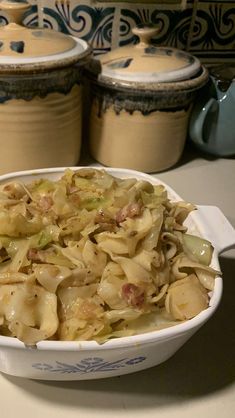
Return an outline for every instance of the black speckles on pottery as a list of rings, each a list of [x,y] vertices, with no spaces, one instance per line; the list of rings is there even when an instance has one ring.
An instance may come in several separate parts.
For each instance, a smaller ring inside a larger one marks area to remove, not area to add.
[[[77,65],[63,69],[58,69],[57,71],[41,73],[42,74],[18,75],[0,76],[0,103],[4,103],[12,99],[22,99],[28,101],[32,100],[36,96],[43,98],[52,93],[57,93],[68,94],[75,85],[81,84],[83,68]]]
[[[112,106],[117,116],[123,110],[132,115],[135,111],[139,111],[144,117],[156,111],[173,112],[181,110],[187,110],[194,99],[196,95],[196,92],[186,91],[169,91],[171,92],[163,91],[148,91],[128,90],[130,91],[120,89],[108,88],[92,82],[92,97],[98,104],[98,117],[102,117],[102,114]]]

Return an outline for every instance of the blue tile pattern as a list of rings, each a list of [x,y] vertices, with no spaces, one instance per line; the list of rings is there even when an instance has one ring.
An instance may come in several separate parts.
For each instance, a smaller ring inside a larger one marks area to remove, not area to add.
[[[75,4],[79,2],[68,2],[56,1],[53,7],[49,7],[49,1],[44,8],[44,26],[56,29],[65,33],[77,36],[89,42],[93,46],[95,54],[106,52],[111,49],[112,32],[112,28],[115,10],[115,7],[92,7],[86,4]]]
[[[125,8],[121,9],[120,28],[120,38],[119,45],[122,46],[127,44],[136,42],[136,38],[132,33],[131,28],[139,24],[146,24],[150,23],[159,27],[159,33],[154,40],[157,45],[166,45],[176,47],[181,49],[185,49],[187,42],[188,35],[191,19],[192,9],[189,8],[182,11],[178,9],[170,8],[165,9],[153,8],[146,7],[140,7],[133,9]]]
[[[3,14],[1,14],[0,17],[0,25],[2,26],[6,24],[7,24],[8,21],[6,16]]]
[[[28,26],[33,27],[38,26],[38,12],[37,7],[38,6],[34,5],[25,13],[23,23]],[[0,20],[0,25],[4,25],[8,23],[7,14],[2,12],[1,11]]]
[[[38,25],[38,13],[37,6],[35,5],[33,5],[29,11],[25,13],[24,21],[23,23],[28,26],[31,27],[37,27]]]
[[[133,366],[146,360],[146,357],[142,356],[139,356],[134,358],[128,359],[126,358],[115,361],[109,362],[99,357],[86,358],[75,364],[61,363],[63,362],[56,361],[52,364],[44,363],[36,363],[32,364],[32,367],[37,370],[49,372],[61,374],[79,374],[81,375],[90,373],[107,372],[118,370],[122,368]]]
[[[217,59],[228,58],[235,59],[235,2],[228,1],[216,2],[205,0],[199,3],[194,28],[193,37],[190,50],[196,55],[201,58],[206,57]]]
[[[136,42],[137,38],[132,33],[131,28],[137,24],[144,23],[151,23],[160,27],[160,31],[153,41],[158,45],[171,46],[183,49],[189,48],[191,52],[206,62],[228,59],[235,60],[235,0],[198,0],[196,17],[192,31],[192,15],[194,0],[188,0],[186,9],[181,10],[178,4],[164,4],[164,1],[156,4],[120,3],[96,3],[92,0],[39,0],[40,10],[40,23],[43,19],[44,26],[77,36],[89,42],[94,49],[95,54],[105,53],[113,47],[122,46]],[[32,0],[32,9],[26,15],[24,23],[30,26],[38,26],[38,18],[36,1]],[[6,16],[3,12],[0,16],[0,24],[6,24]],[[192,36],[189,41],[189,32]]]

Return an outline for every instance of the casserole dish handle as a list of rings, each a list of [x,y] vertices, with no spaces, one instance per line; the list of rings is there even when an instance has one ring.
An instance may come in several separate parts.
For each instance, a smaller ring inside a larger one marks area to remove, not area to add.
[[[219,208],[214,206],[209,206],[199,205],[197,206],[200,217],[200,221],[201,221],[206,238],[211,242],[218,253],[220,253],[231,248],[235,247],[235,230]]]

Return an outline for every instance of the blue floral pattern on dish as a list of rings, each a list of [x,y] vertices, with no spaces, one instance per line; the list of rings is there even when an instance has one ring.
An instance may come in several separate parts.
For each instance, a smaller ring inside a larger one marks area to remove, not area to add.
[[[72,373],[82,374],[114,371],[129,366],[133,366],[146,360],[146,357],[142,356],[140,356],[133,358],[129,359],[125,358],[112,362],[106,361],[100,357],[92,357],[86,358],[75,364],[70,364],[62,362],[57,361],[53,364],[43,363],[36,363],[32,364],[32,367],[40,371],[44,371],[48,372],[64,374],[74,374]]]

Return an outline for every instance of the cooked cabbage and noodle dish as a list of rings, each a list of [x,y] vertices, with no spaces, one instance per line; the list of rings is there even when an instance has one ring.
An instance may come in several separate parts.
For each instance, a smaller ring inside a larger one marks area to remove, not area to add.
[[[153,185],[146,181],[113,177],[104,170],[85,168],[75,172],[67,168],[59,180],[40,179],[28,184],[16,181],[0,185],[0,335],[16,337],[27,345],[33,345],[42,340],[84,341],[95,340],[101,344],[109,339],[134,335],[164,328],[189,320],[208,307],[210,292],[213,288],[217,271],[209,267],[213,251],[210,242],[187,233],[187,229],[183,224],[188,215],[196,207],[185,202],[174,202],[169,200],[166,189],[161,185]]]

